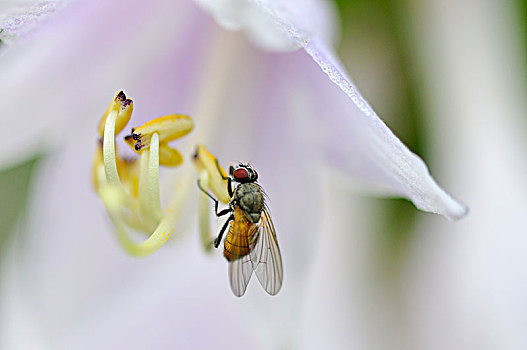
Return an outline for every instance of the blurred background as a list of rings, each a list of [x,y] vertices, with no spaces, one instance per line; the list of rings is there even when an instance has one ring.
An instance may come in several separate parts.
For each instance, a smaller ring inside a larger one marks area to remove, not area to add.
[[[527,228],[524,217],[527,210],[526,104],[527,62],[527,1],[473,0],[335,0],[341,25],[338,53],[358,88],[385,122],[406,145],[426,161],[432,174],[443,187],[470,207],[470,215],[458,222],[418,211],[408,200],[370,198],[343,191],[339,183],[328,181],[322,192],[319,228],[326,232],[312,242],[302,300],[289,337],[280,334],[276,340],[264,338],[256,328],[247,339],[247,349],[527,349]],[[13,292],[10,279],[3,277],[12,270],[14,248],[24,235],[24,222],[35,213],[31,204],[46,156],[36,155],[30,159],[3,169],[0,174],[0,253],[3,261],[0,298],[9,301]],[[90,337],[91,329],[77,330],[62,340],[57,325],[64,324],[63,332],[70,333],[66,317],[56,321],[53,336],[47,337],[45,327],[27,324],[44,322],[45,317],[19,322],[16,309],[12,309],[1,318],[0,338],[4,336],[5,348],[86,348],[86,338],[107,348],[123,346],[136,348],[127,341],[131,327],[122,330],[118,324],[106,324],[112,331],[97,333],[96,318],[88,323],[96,336]],[[133,314],[145,317],[140,328],[155,338],[153,328],[171,308],[161,311],[156,303],[156,316],[149,316],[149,300]],[[234,308],[228,319],[259,317],[260,308],[246,302]],[[195,338],[225,320],[221,314],[211,314],[204,327],[197,330]],[[201,342],[188,337],[173,342],[188,348],[201,348]],[[178,298],[178,288],[158,292],[160,299]],[[167,335],[162,341],[152,343],[157,348],[171,348],[174,344]],[[92,285],[85,285],[85,293],[112,293],[111,288],[102,292]],[[272,331],[280,327],[273,316],[261,316],[273,324]],[[24,329],[35,341],[19,340]],[[34,312],[54,315],[49,300],[45,311]],[[226,335],[219,341],[218,348],[226,347]],[[121,301],[124,309],[138,301]],[[226,280],[226,272],[222,267],[215,270]],[[199,313],[203,320],[209,317],[206,309]],[[26,313],[39,306],[25,305]],[[215,291],[208,295],[203,298],[215,299]],[[72,322],[74,328],[88,325]],[[254,312],[250,317],[245,308]]]

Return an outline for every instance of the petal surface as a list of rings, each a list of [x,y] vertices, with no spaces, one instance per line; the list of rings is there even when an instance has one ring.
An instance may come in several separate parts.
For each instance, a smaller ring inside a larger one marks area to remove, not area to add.
[[[95,129],[82,123],[91,124],[94,118],[100,118],[105,108],[103,102],[117,90],[123,89],[140,103],[135,109],[132,127],[140,125],[146,120],[173,112],[189,111],[190,97],[195,94],[196,82],[202,77],[198,66],[203,65],[212,23],[189,2],[184,6],[166,7],[165,1],[149,5],[140,1],[126,2],[78,1],[56,13],[52,21],[47,22],[27,40],[17,41],[2,55],[0,62],[0,121],[9,130],[0,141],[0,146],[10,152],[1,152],[0,163],[5,164],[38,151],[49,150],[74,140],[77,132],[91,132]],[[155,23],[155,25],[142,26],[137,23]],[[201,40],[193,40],[195,35]]]
[[[246,34],[257,46],[270,51],[291,51],[299,49],[302,45],[293,39],[276,24],[276,16],[270,16],[266,9],[271,7],[279,9],[280,15],[295,23],[299,24],[310,32],[315,33],[329,43],[335,43],[337,38],[338,26],[337,14],[332,1],[308,0],[292,0],[288,1],[272,0],[267,3],[248,0],[195,0],[198,4],[213,16],[219,25],[229,30],[243,30]]]
[[[375,192],[409,198],[419,209],[443,215],[450,219],[459,219],[467,214],[469,208],[454,199],[439,186],[431,176],[425,163],[405,146],[382,121],[359,92],[340,63],[335,53],[312,28],[302,22],[297,23],[298,18],[309,18],[296,16],[282,6],[280,1],[266,0],[247,0],[256,5],[273,19],[277,27],[292,40],[298,43],[337,88],[332,88],[313,72],[311,86],[312,90],[320,90],[312,96],[325,96],[318,99],[325,110],[320,112],[329,133],[319,146],[324,152],[324,156],[328,162],[346,175],[356,179],[362,188],[368,188]]]
[[[51,14],[64,5],[65,1],[15,1],[13,2],[8,2],[0,3],[0,44],[14,40],[28,33],[40,22],[45,19]]]

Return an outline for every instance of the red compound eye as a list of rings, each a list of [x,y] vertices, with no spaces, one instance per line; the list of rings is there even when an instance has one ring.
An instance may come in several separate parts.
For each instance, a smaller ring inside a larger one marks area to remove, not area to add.
[[[248,173],[246,169],[242,168],[239,168],[234,171],[233,176],[235,179],[240,180],[247,179],[248,177]]]

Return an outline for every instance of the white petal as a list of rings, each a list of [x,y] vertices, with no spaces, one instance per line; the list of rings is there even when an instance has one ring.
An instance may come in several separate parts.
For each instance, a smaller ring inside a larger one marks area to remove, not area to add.
[[[300,48],[301,44],[292,39],[277,26],[276,22],[266,11],[267,6],[264,2],[248,0],[194,0],[213,16],[221,27],[231,30],[244,30],[248,37],[257,45],[269,51],[291,51]],[[279,8],[281,15],[296,23],[302,23],[304,29],[317,34],[328,42],[335,42],[338,23],[337,17],[332,2],[317,0],[292,0],[286,1],[276,0],[269,1],[273,7]]]
[[[0,40],[4,43],[15,39],[29,32],[36,24],[45,19],[63,5],[65,1],[31,1],[27,2],[15,1],[0,4],[0,10],[2,13],[0,16]]]
[[[389,129],[377,115],[358,91],[332,51],[316,34],[293,22],[293,18],[272,0],[255,0],[254,2],[273,19],[279,28],[293,40],[304,47],[305,52],[311,56],[314,61],[327,76],[342,91],[331,91],[330,87],[321,88],[321,92],[327,96],[327,107],[333,114],[324,116],[329,128],[336,133],[322,143],[332,161],[339,159],[335,163],[339,169],[354,176],[360,171],[359,180],[365,180],[368,185],[383,189],[390,195],[394,194],[410,198],[419,209],[443,215],[450,219],[458,219],[466,215],[468,208],[455,200],[440,187],[431,176],[424,162],[407,148]],[[354,152],[361,152],[366,157],[361,157],[365,164],[353,163]]]

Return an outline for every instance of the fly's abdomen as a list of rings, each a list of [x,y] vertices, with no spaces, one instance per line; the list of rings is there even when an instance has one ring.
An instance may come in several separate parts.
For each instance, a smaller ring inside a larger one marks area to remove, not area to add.
[[[250,253],[251,252],[252,244],[258,232],[257,226],[249,219],[244,211],[237,206],[234,213],[234,221],[231,222],[229,230],[224,243],[224,257],[229,261],[234,261]]]

